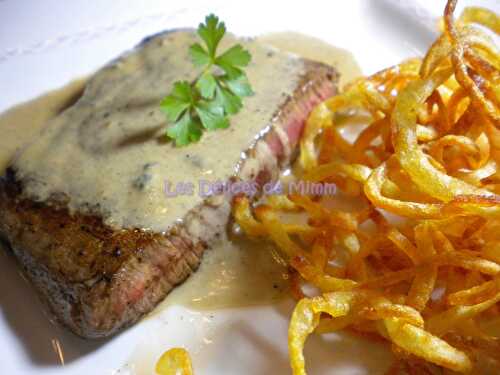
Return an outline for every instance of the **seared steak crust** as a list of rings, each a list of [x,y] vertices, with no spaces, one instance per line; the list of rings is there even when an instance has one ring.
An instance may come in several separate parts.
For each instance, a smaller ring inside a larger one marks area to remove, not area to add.
[[[224,231],[230,215],[230,201],[224,197],[211,198],[191,212],[187,212],[184,220],[165,233],[155,233],[138,229],[115,230],[105,225],[100,217],[81,214],[71,214],[61,201],[36,202],[23,196],[23,182],[17,179],[15,170],[9,169],[4,177],[0,179],[0,235],[7,240],[27,275],[58,320],[78,335],[87,338],[94,338],[108,336],[132,324],[154,308],[168,293],[173,287],[180,283],[196,270],[200,263],[201,256],[212,238]],[[312,107],[325,98],[334,94],[337,75],[332,68],[313,62],[306,62],[307,69],[293,96],[286,98],[274,117],[269,119],[270,127],[246,153],[235,177],[247,180],[256,180],[261,183],[276,177],[282,167],[288,165],[292,158],[305,120]],[[209,232],[209,237],[200,235],[199,227]]]

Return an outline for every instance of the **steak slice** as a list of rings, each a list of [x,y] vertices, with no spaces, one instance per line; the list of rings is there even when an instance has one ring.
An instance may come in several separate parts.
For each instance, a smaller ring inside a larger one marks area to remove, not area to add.
[[[71,196],[52,196],[48,199],[40,200],[26,193],[26,185],[30,182],[18,171],[15,161],[0,180],[0,234],[9,244],[27,276],[59,321],[76,334],[85,338],[95,338],[109,336],[134,323],[151,310],[176,286],[197,269],[204,251],[211,246],[209,242],[225,231],[230,217],[230,196],[214,195],[184,213],[182,221],[177,221],[165,231],[155,231],[132,227],[115,227],[106,222],[98,212],[76,211],[67,207]],[[297,145],[306,118],[313,107],[321,101],[334,94],[336,90],[337,75],[333,68],[311,61],[303,61],[304,68],[292,93],[283,97],[280,105],[275,108],[273,115],[261,124],[260,131],[248,140],[249,149],[233,150],[242,158],[235,168],[233,180],[256,181],[259,185],[277,178],[281,169],[287,167],[296,153]],[[154,43],[159,36],[145,43]]]

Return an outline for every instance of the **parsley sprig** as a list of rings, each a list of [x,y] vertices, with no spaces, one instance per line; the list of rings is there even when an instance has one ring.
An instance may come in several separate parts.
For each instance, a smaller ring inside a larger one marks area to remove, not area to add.
[[[206,17],[205,22],[199,25],[197,33],[205,44],[196,43],[190,46],[189,53],[195,67],[200,68],[201,72],[194,82],[180,81],[175,82],[171,93],[162,100],[161,107],[171,125],[167,129],[167,136],[175,141],[176,146],[183,146],[199,140],[204,129],[209,130],[224,129],[230,126],[228,117],[237,113],[242,107],[242,98],[254,94],[243,68],[248,65],[251,59],[251,54],[238,43],[221,54],[217,56],[217,49],[226,32],[225,24],[217,19],[219,18],[212,14]]]

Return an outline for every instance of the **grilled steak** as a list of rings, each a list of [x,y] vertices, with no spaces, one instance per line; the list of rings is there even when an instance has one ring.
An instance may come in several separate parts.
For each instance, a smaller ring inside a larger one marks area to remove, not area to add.
[[[176,149],[169,145],[148,143],[155,133],[142,122],[136,126],[145,126],[144,134],[116,142],[103,137],[115,123],[128,131],[123,122],[132,115],[121,115],[128,104],[140,102],[144,94],[130,92],[137,82],[148,81],[154,98],[152,103],[140,104],[134,110],[149,116],[169,89],[174,79],[191,78],[187,76],[167,78],[163,85],[154,85],[158,78],[150,76],[155,72],[189,64],[185,53],[169,54],[169,45],[176,44],[178,51],[185,51],[195,38],[191,31],[179,31],[152,37],[134,51],[100,71],[91,79],[82,97],[49,125],[41,136],[48,144],[40,146],[38,140],[25,148],[0,181],[0,235],[7,240],[24,271],[58,319],[80,337],[93,338],[108,336],[132,324],[156,306],[171,290],[197,269],[204,250],[210,247],[210,241],[224,231],[230,216],[230,196],[222,195],[194,198],[180,209],[172,208],[173,212],[182,212],[181,220],[165,223],[164,229],[159,229],[148,215],[151,211],[139,212],[134,199],[130,205],[130,216],[122,215],[123,208],[113,217],[113,207],[129,197],[106,196],[108,187],[104,182],[113,171],[92,175],[99,190],[94,202],[88,196],[76,194],[76,187],[94,188],[85,171],[102,168],[111,162],[109,154],[128,147],[135,152],[130,159],[130,170],[139,157],[153,147],[161,165],[161,152],[189,157],[191,148]],[[231,132],[244,132],[243,123],[250,110],[258,111],[258,98],[249,100],[232,122],[231,128],[216,133],[214,138],[205,134],[199,144],[227,149],[223,151],[237,160],[231,173],[230,180],[256,181],[259,185],[276,177],[292,160],[305,119],[314,105],[335,93],[336,73],[332,68],[261,46],[255,46],[251,40],[248,44],[253,56],[269,57],[269,62],[257,61],[259,66],[249,67],[249,76],[257,96],[268,95],[265,99],[274,106],[258,124],[250,124],[255,131],[246,141],[246,147],[233,149],[231,144],[224,144],[224,137]],[[128,165],[120,165],[114,181],[129,183],[126,192],[147,199],[150,191],[144,188],[151,176],[139,174],[139,179],[125,179],[124,174]],[[271,77],[279,67],[281,76],[291,80],[293,87],[287,91],[279,88],[291,83],[281,82],[255,82],[251,79],[261,73]],[[90,129],[96,137],[77,139],[68,153],[56,159],[61,136],[65,143]],[[59,179],[50,180],[40,171],[45,163],[53,163],[53,173],[59,173]],[[71,175],[65,180],[64,168],[75,168],[82,180]],[[31,171],[27,162],[28,156],[40,161]],[[152,51],[159,46],[167,50],[166,55]],[[105,95],[109,87],[120,96]],[[106,201],[117,198],[107,211]],[[214,178],[227,179],[228,175],[221,173]],[[177,204],[174,198],[168,205]],[[147,163],[145,170],[155,163]],[[171,165],[171,169],[183,166]]]

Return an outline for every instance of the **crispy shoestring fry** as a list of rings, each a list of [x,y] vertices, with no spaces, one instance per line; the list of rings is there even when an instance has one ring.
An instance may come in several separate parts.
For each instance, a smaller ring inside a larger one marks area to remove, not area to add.
[[[301,153],[294,177],[316,183],[335,183],[341,192],[357,201],[356,208],[348,209],[329,205],[326,197],[294,194],[252,202],[242,195],[234,200],[233,215],[247,236],[271,239],[287,259],[292,270],[292,290],[295,297],[300,299],[292,316],[289,329],[289,351],[293,374],[306,374],[303,348],[308,335],[348,329],[375,335],[391,343],[397,359],[391,371],[405,369],[410,373],[429,373],[439,367],[444,371],[475,373],[475,362],[484,357],[499,364],[498,339],[479,327],[481,318],[494,319],[500,312],[500,199],[500,72],[500,54],[489,32],[500,34],[500,18],[493,12],[480,8],[466,8],[457,22],[452,19],[456,1],[450,0],[445,11],[444,32],[430,48],[423,60],[413,59],[352,83],[340,94],[318,105],[308,118],[300,144]],[[367,118],[368,123],[352,141],[344,137],[351,118]],[[290,215],[301,219],[299,224],[289,224]]]
[[[457,80],[463,87],[469,91],[471,98],[476,104],[480,108],[484,111],[487,116],[490,117],[495,126],[500,126],[500,110],[490,101],[486,98],[481,90],[471,77],[468,72],[467,64],[464,56],[466,49],[469,53],[473,53],[458,35],[457,28],[453,19],[453,12],[456,6],[457,0],[449,0],[446,7],[444,18],[446,26],[445,31],[452,45],[451,58],[455,71],[455,76]],[[498,34],[500,21],[498,16],[491,12],[488,16],[478,17],[472,17],[473,21],[491,29]],[[471,18],[470,15],[465,18]]]
[[[404,322],[397,318],[384,319],[384,324],[388,337],[398,346],[408,352],[440,366],[460,372],[469,372],[472,368],[472,363],[465,353],[454,348],[445,341],[423,329]]]
[[[155,370],[156,374],[161,375],[191,375],[193,374],[191,362],[188,352],[182,348],[172,348],[164,353],[157,362]]]

